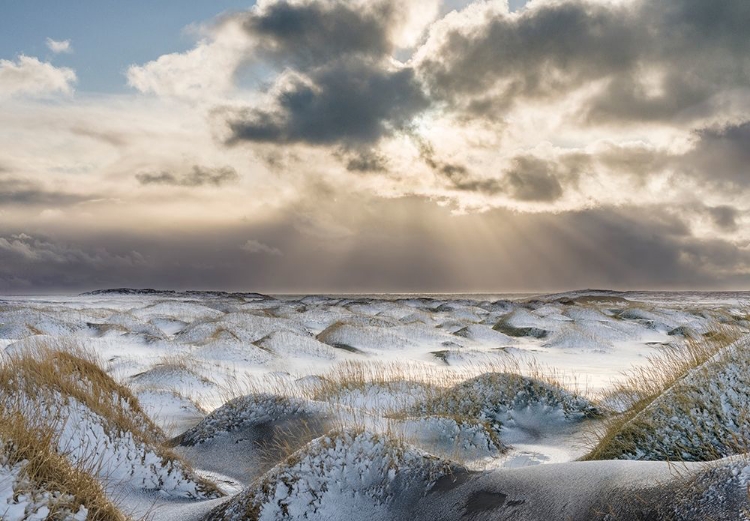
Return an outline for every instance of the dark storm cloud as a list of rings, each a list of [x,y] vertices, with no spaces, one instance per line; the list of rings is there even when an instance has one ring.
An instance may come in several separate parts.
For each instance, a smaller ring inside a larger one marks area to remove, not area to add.
[[[427,108],[429,102],[416,81],[413,70],[409,68],[392,70],[379,62],[346,59],[336,61],[310,72],[308,79],[294,78],[275,95],[275,107],[270,109],[245,109],[224,114],[231,134],[226,143],[234,144],[244,141],[280,143],[306,143],[316,145],[344,144],[354,146],[373,143],[395,130],[406,127],[415,115]]]
[[[641,0],[634,8],[632,22],[647,29],[639,43],[637,67],[624,68],[612,78],[606,91],[594,101],[589,110],[589,117],[594,120],[654,120],[689,119],[710,115],[721,108],[714,97],[737,88],[747,88],[750,84],[749,56],[750,42],[746,36],[750,17],[750,4],[743,0],[727,0],[719,2],[705,2],[701,0],[672,0],[661,2]],[[654,68],[663,74],[661,89],[656,93],[649,93],[643,84],[632,80],[643,72],[640,68]]]
[[[347,170],[353,172],[367,173],[368,172],[386,172],[388,169],[388,158],[383,154],[373,149],[356,149],[351,151],[344,150],[339,154],[344,161]]]
[[[634,287],[707,287],[741,283],[750,265],[750,252],[730,242],[717,239],[702,239],[692,235],[688,226],[681,218],[662,209],[650,207],[643,208],[632,207],[616,210],[601,209],[577,212],[562,216],[564,222],[556,241],[573,239],[586,247],[573,248],[573,262],[579,262],[593,273],[599,273],[603,282],[609,280],[611,284]]]
[[[126,277],[131,278],[136,274],[151,267],[146,258],[136,251],[123,251],[113,239],[112,244],[105,245],[99,240],[97,244],[81,245],[80,237],[74,242],[62,241],[39,235],[32,236],[25,233],[0,235],[0,291],[25,291],[34,292],[54,290],[68,290],[86,286],[91,280],[95,283]]]
[[[499,179],[491,178],[480,178],[475,175],[465,166],[460,164],[444,161],[438,158],[433,146],[430,142],[413,133],[412,132],[411,137],[418,147],[421,159],[432,169],[434,173],[450,182],[453,188],[463,191],[479,192],[492,195],[500,192],[504,190],[504,186]]]
[[[25,233],[21,233],[0,238],[0,250],[4,259],[12,261],[14,259],[26,262],[45,264],[68,265],[82,264],[91,268],[102,269],[116,269],[123,266],[140,266],[145,264],[145,259],[136,252],[129,252],[123,256],[110,253],[106,248],[96,247],[87,251],[76,247],[60,243],[48,238],[31,236]]]
[[[504,90],[503,96],[516,96],[553,95],[558,89],[576,85],[629,65],[636,56],[634,49],[638,36],[627,27],[628,12],[623,9],[572,1],[540,6],[514,18],[498,14],[488,17],[483,25],[468,33],[459,28],[449,31],[444,44],[422,63],[420,68],[433,92],[446,99],[458,94],[476,94],[483,96],[502,79],[512,80]]]
[[[604,91],[589,100],[583,110],[584,118],[591,122],[687,119],[706,115],[713,97],[737,87],[746,88],[749,83],[750,40],[746,36],[750,20],[750,4],[744,0],[705,2],[701,0],[668,0],[657,2],[642,0],[629,4],[601,5],[577,0],[539,5],[513,17],[494,14],[472,30],[459,27],[449,30],[439,46],[420,64],[419,69],[434,96],[452,102],[454,106],[480,116],[494,107],[504,109],[525,98],[559,99],[575,89],[599,80],[604,81]]]
[[[733,186],[745,187],[750,186],[750,122],[715,128],[702,129],[696,132],[698,139],[693,149],[680,159],[679,163],[683,170],[694,176],[718,183],[727,183]]]
[[[24,179],[10,178],[0,178],[0,205],[33,205],[66,206],[95,198],[97,196],[88,196],[55,190],[47,189],[39,184]]]
[[[370,9],[344,2],[291,3],[286,1],[279,1],[259,10],[254,10],[243,15],[243,27],[257,42],[259,54],[277,65],[290,65],[303,70],[328,63],[346,56],[356,56],[360,58],[375,58],[391,53],[392,47],[389,39],[390,19],[394,10],[386,3],[373,3]]]
[[[684,257],[683,261],[710,274],[717,274],[726,270],[730,272],[739,269],[743,270],[746,275],[750,267],[750,250],[739,248],[729,242],[718,239],[705,239],[683,245],[681,252]]]
[[[725,231],[737,231],[738,225],[736,221],[740,214],[740,212],[734,207],[726,205],[719,206],[706,208],[714,224],[719,228]]]
[[[401,14],[398,2],[386,1],[357,4],[342,1],[320,2],[298,2],[278,1],[239,15],[243,27],[254,40],[254,55],[273,70],[282,71],[275,79],[270,107],[220,110],[214,112],[226,121],[229,130],[228,145],[244,142],[287,144],[342,145],[359,148],[409,124],[414,117],[430,105],[411,67],[395,68],[390,59],[395,47],[392,41],[392,33]],[[355,160],[348,167],[355,171],[367,170],[376,165],[371,162],[359,163]]]
[[[523,157],[514,159],[512,169],[505,176],[513,198],[523,201],[532,201],[551,202],[560,198],[564,192],[556,173],[548,162],[532,157]]]
[[[176,175],[169,172],[151,173],[140,173],[135,176],[139,183],[143,185],[152,185],[150,184],[181,186],[186,187],[217,186],[237,181],[239,176],[235,169],[231,167],[211,168],[195,165],[188,173]]]
[[[635,121],[656,122],[683,119],[689,120],[708,115],[713,110],[709,107],[701,107],[701,104],[708,102],[712,96],[721,92],[721,86],[707,85],[705,80],[693,80],[684,78],[679,70],[666,72],[662,79],[658,80],[661,84],[657,87],[658,93],[649,93],[642,80],[635,76],[632,71],[618,73],[611,78],[604,92],[594,97],[585,109],[587,122],[598,123]]]
[[[449,180],[453,188],[461,191],[476,192],[491,195],[506,191],[506,185],[502,180],[494,178],[485,178],[477,176],[471,172],[467,167],[459,164],[449,163],[445,163],[433,160],[428,162],[435,172]]]
[[[588,154],[574,153],[564,154],[556,158],[547,159],[528,155],[517,156],[512,159],[509,168],[494,177],[481,177],[472,172],[464,165],[444,161],[438,158],[433,145],[421,138],[413,135],[412,137],[419,149],[422,160],[439,176],[449,181],[452,188],[462,191],[476,192],[488,195],[504,194],[513,199],[526,202],[553,202],[561,197],[567,187],[574,187],[581,175],[591,168],[593,159]]]
[[[505,172],[503,180],[505,191],[510,197],[520,201],[533,202],[553,202],[561,198],[566,190],[575,188],[581,176],[586,174],[592,168],[592,159],[589,155],[580,153],[567,153],[555,158],[543,158],[530,155],[517,156],[512,159],[510,168]]]
[[[604,208],[555,214],[526,214],[497,209],[480,214],[452,215],[450,209],[415,198],[391,200],[352,200],[317,210],[333,218],[345,212],[351,233],[325,236],[300,232],[291,213],[262,224],[146,235],[134,232],[105,235],[81,233],[53,239],[39,234],[0,232],[0,279],[5,291],[79,290],[121,286],[246,290],[267,292],[364,291],[482,291],[513,290],[546,291],[584,287],[645,288],[748,288],[747,275],[750,265],[750,252],[727,240],[697,238],[679,213],[653,207]],[[259,244],[271,244],[285,255],[250,255],[242,248],[250,237]]]
[[[579,0],[540,4],[509,17],[495,11],[470,29],[460,27],[435,29],[445,33],[438,46],[428,43],[429,52],[410,66],[395,70],[388,60],[394,49],[389,32],[394,19],[395,8],[386,1],[365,9],[343,2],[275,3],[240,15],[244,29],[257,40],[257,54],[273,67],[287,70],[275,78],[268,106],[242,109],[226,108],[215,112],[228,129],[226,143],[305,144],[363,150],[399,130],[408,133],[414,118],[431,109],[445,111],[463,121],[500,121],[505,111],[524,99],[559,100],[574,90],[598,82],[599,90],[591,92],[579,112],[579,120],[591,123],[623,124],[627,122],[689,120],[713,113],[721,96],[750,86],[750,42],[744,29],[750,25],[750,4],[742,0],[729,0],[717,4],[694,0],[639,1],[623,4],[600,4]],[[504,175],[477,175],[461,161],[444,161],[424,153],[423,160],[457,190],[491,194],[503,193],[522,201],[555,202],[576,179],[570,168],[518,157]],[[645,147],[616,147],[588,156],[588,163],[639,176],[642,180],[671,166],[685,172],[692,170],[715,171],[712,156],[721,157],[721,147],[729,148],[728,160],[718,167],[722,178],[737,183],[747,177],[741,166],[746,160],[746,129],[738,128],[704,132],[692,166],[663,152]],[[352,154],[339,155],[348,171],[386,171],[385,162],[374,155]]]

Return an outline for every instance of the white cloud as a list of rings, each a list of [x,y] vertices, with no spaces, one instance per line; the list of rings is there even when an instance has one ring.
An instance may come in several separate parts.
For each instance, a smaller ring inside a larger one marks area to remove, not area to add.
[[[195,48],[184,53],[166,54],[143,65],[131,65],[126,73],[128,85],[144,93],[151,93],[161,96],[194,99],[198,100],[222,95],[233,89],[235,72],[246,58],[249,41],[239,25],[230,20],[215,29],[213,35],[199,42]]]
[[[75,72],[71,68],[56,67],[47,62],[42,62],[36,57],[20,55],[16,62],[8,60],[0,60],[0,99],[20,95],[24,95],[36,97],[43,97],[54,93],[71,94],[73,90],[73,86],[77,79]]]
[[[240,248],[249,253],[263,253],[276,256],[281,256],[284,254],[278,248],[272,247],[268,245],[256,240],[250,239]]]
[[[405,48],[411,48],[418,44],[421,38],[430,25],[437,17],[440,11],[441,2],[436,0],[413,0],[409,2],[395,2],[394,6],[398,9],[397,14],[397,22],[393,36],[394,42],[398,47]]]
[[[73,51],[70,40],[65,40],[59,41],[48,38],[46,40],[47,47],[55,54],[64,53],[72,53]]]

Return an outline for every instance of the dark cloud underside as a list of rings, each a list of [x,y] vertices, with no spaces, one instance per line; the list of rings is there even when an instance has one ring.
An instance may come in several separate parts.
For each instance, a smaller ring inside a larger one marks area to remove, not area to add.
[[[412,69],[386,70],[381,64],[356,60],[343,60],[334,62],[311,73],[307,81],[297,77],[284,86],[274,99],[274,109],[248,109],[235,111],[226,117],[231,131],[228,143],[233,144],[244,141],[274,143],[292,143],[301,142],[319,145],[343,144],[354,145],[373,143],[395,130],[406,127],[416,115],[430,104],[415,79]]]
[[[702,129],[696,132],[699,139],[694,149],[682,158],[681,163],[684,170],[690,172],[691,176],[705,179],[712,182],[727,183],[737,186],[750,186],[750,122],[715,128]]]
[[[226,183],[234,182],[238,180],[239,176],[236,170],[232,167],[210,168],[199,166],[194,166],[188,173],[180,174],[174,174],[169,172],[151,173],[140,173],[135,176],[139,183],[143,185],[168,185],[189,187],[210,186],[220,186]]]
[[[750,252],[721,239],[701,239],[693,236],[682,218],[663,209],[630,207],[614,211],[592,210],[555,214],[520,214],[502,210],[458,216],[425,200],[398,200],[369,203],[368,212],[377,219],[353,218],[352,235],[321,237],[297,226],[293,216],[258,225],[198,233],[72,237],[68,239],[4,232],[0,236],[0,279],[5,281],[4,291],[78,290],[84,288],[121,285],[259,290],[268,292],[323,291],[543,291],[589,286],[624,288],[737,288],[750,269]],[[248,244],[274,244],[284,255],[250,255],[242,248]],[[362,204],[352,200],[351,208]]]
[[[243,15],[243,28],[258,41],[260,54],[278,66],[292,65],[304,70],[331,62],[345,56],[353,56],[361,58],[377,58],[389,53],[393,50],[389,37],[389,16],[391,9],[384,2],[379,9],[377,1],[372,3],[374,7],[369,10],[344,1],[302,4],[281,1],[270,5],[262,10]]]
[[[46,188],[39,184],[23,178],[14,178],[0,177],[0,205],[17,205],[36,206],[40,205],[49,206],[65,206],[77,203],[94,198],[96,196],[88,196]]]
[[[710,215],[715,225],[721,229],[727,231],[734,231],[738,228],[737,219],[739,216],[739,212],[736,208],[726,205],[714,207],[708,209]]]
[[[508,107],[524,99],[559,98],[594,81],[605,81],[604,89],[590,98],[582,111],[591,123],[607,121],[661,121],[705,115],[705,106],[719,93],[748,85],[750,41],[746,37],[746,29],[750,21],[750,7],[742,0],[713,3],[700,0],[636,1],[631,4],[602,5],[576,0],[538,5],[516,17],[494,15],[470,32],[461,29],[449,30],[438,49],[421,63],[420,70],[433,94],[481,117],[478,108],[487,113],[493,106]],[[657,83],[652,90],[648,83],[652,80]]]

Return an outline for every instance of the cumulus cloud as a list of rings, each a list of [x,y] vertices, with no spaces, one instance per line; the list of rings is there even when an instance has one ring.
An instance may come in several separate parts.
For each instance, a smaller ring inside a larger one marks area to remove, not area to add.
[[[232,167],[228,166],[217,168],[210,168],[196,165],[187,173],[176,175],[170,172],[148,173],[140,173],[135,176],[138,181],[141,185],[168,185],[188,187],[213,186],[217,187],[227,183],[236,182],[239,178],[237,171]]]
[[[497,104],[508,105],[516,98],[560,95],[566,90],[627,67],[633,59],[631,49],[639,35],[621,22],[629,18],[625,7],[604,5],[572,0],[564,2],[544,3],[519,15],[510,16],[503,2],[475,3],[435,24],[431,29],[429,39],[417,55],[418,67],[435,96],[459,102],[462,96],[494,97]]]
[[[474,3],[462,12],[447,17],[433,26],[428,40],[417,55],[417,67],[433,94],[464,110],[471,109],[475,102],[486,108],[488,102],[505,110],[527,99],[560,99],[584,87],[590,90],[581,111],[590,122],[617,121],[661,121],[702,116],[701,105],[710,102],[722,93],[730,95],[735,88],[748,86],[747,68],[749,44],[744,36],[750,13],[746,2],[735,0],[712,6],[698,0],[671,0],[656,3],[643,0],[610,3],[581,0],[567,0],[560,2],[538,2],[520,13],[511,15],[498,2]]]
[[[356,2],[291,2],[283,0],[275,2],[265,2],[240,17],[243,27],[256,43],[255,52],[277,65],[294,67],[303,70],[326,64],[343,57],[378,58],[388,54],[392,49],[389,33],[392,24],[393,6],[383,2],[372,2],[371,6]]]
[[[410,125],[414,117],[430,105],[412,67],[396,64],[391,55],[402,42],[399,31],[413,22],[414,14],[404,3],[387,1],[371,2],[291,2],[283,1],[265,2],[245,13],[236,16],[251,42],[253,58],[280,72],[273,80],[262,105],[227,109],[218,112],[226,122],[229,131],[227,143],[235,144],[243,141],[261,143],[305,143],[317,145],[342,144],[349,147],[372,143]]]
[[[58,41],[47,37],[46,42],[47,46],[52,52],[56,54],[65,53],[72,53],[73,51],[70,40],[66,40]]]
[[[300,144],[370,150],[383,158],[382,140],[419,134],[420,120],[459,124],[455,136],[441,136],[457,142],[466,140],[465,154],[477,145],[474,133],[507,117],[523,122],[527,106],[532,111],[536,102],[548,104],[552,113],[575,110],[569,121],[557,120],[560,130],[600,127],[605,141],[614,125],[659,123],[683,132],[720,113],[711,105],[741,99],[750,78],[733,64],[747,62],[747,47],[739,20],[750,16],[738,1],[710,10],[692,0],[609,2],[567,0],[559,2],[539,2],[512,14],[505,2],[473,2],[429,26],[428,36],[406,65],[394,65],[394,28],[398,10],[391,3],[374,3],[370,8],[337,2],[264,2],[260,7],[235,16],[253,44],[252,56],[278,68],[260,104],[226,107],[213,113],[226,125],[225,142],[233,146],[240,143],[287,145]],[[499,151],[479,167],[459,158],[448,160],[419,151],[420,160],[458,192],[480,194],[501,201],[557,203],[577,178],[570,165],[554,166],[550,162],[563,156],[588,159],[601,184],[608,185],[607,176],[636,175],[644,179],[681,166],[673,161],[674,151],[650,143],[602,145],[583,142],[573,151],[531,161],[528,153]],[[392,172],[396,161],[361,161],[351,154],[340,154],[347,171]],[[522,140],[514,146],[533,146],[533,134],[518,134],[520,128],[507,125],[497,131]],[[727,33],[715,29],[726,22]],[[705,143],[712,136],[702,133]],[[599,194],[581,194],[582,199]]]
[[[261,253],[276,256],[281,256],[284,254],[278,248],[272,247],[266,244],[254,239],[248,239],[241,247],[241,249],[246,252],[252,254],[257,253]]]
[[[57,94],[72,94],[73,86],[77,80],[75,72],[71,69],[63,67],[56,67],[47,62],[42,62],[36,57],[21,55],[15,61],[0,59],[0,99],[15,96],[25,96],[42,97]]]
[[[394,131],[406,127],[414,116],[428,106],[428,101],[415,81],[413,71],[408,68],[389,70],[378,65],[358,60],[344,60],[335,62],[315,70],[307,77],[282,77],[271,96],[273,108],[253,108],[230,111],[225,117],[231,133],[226,143],[235,144],[244,141],[254,142],[328,144],[347,144],[354,145],[372,143]]]
[[[415,12],[412,5],[391,0],[373,2],[317,1],[294,1],[281,0],[261,2],[247,11],[227,14],[200,28],[204,38],[189,52],[166,54],[143,65],[131,65],[127,72],[128,84],[139,91],[163,96],[202,100],[208,97],[221,97],[234,90],[238,72],[244,67],[260,64],[278,71],[290,67],[303,72],[341,58],[380,59],[388,57],[395,47],[414,38],[437,13],[437,0],[421,0],[429,16]]]
[[[407,124],[429,104],[410,66],[395,65],[392,53],[426,26],[425,17],[416,16],[413,5],[393,1],[363,2],[324,1],[291,2],[281,0],[261,3],[246,12],[226,15],[206,30],[209,35],[190,52],[165,55],[142,66],[132,65],[128,71],[128,83],[140,91],[167,96],[204,98],[213,95],[225,95],[235,88],[237,74],[243,68],[261,64],[260,71],[277,71],[265,80],[272,85],[261,106],[233,107],[214,112],[223,116],[229,128],[228,144],[242,141],[284,143],[306,142],[316,144],[375,142],[384,135]],[[431,0],[423,2],[435,16],[438,4]]]
[[[227,20],[219,26],[211,30],[211,34],[199,42],[195,48],[185,53],[166,54],[143,65],[131,65],[126,72],[128,85],[141,92],[167,97],[174,97],[201,101],[222,96],[233,90],[235,73],[239,67],[247,58],[248,40],[238,24],[232,20]]]

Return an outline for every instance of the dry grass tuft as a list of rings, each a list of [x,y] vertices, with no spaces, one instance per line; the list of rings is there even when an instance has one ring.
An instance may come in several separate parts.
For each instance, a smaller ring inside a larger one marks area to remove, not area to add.
[[[611,459],[625,452],[632,452],[637,449],[638,437],[630,434],[623,434],[627,425],[666,391],[674,386],[693,369],[703,365],[718,353],[741,337],[742,332],[739,328],[717,323],[710,331],[698,338],[686,337],[684,344],[662,346],[658,354],[648,357],[648,363],[625,374],[623,379],[614,386],[607,401],[623,413],[609,419],[605,424],[604,431],[597,434],[596,446],[584,459],[588,460]],[[679,393],[674,399],[681,400]]]
[[[127,435],[151,448],[167,464],[175,464],[191,474],[190,465],[165,446],[166,437],[141,408],[136,397],[124,386],[117,383],[101,367],[95,355],[73,340],[62,338],[38,340],[26,343],[23,349],[4,354],[0,360],[0,403],[4,428],[13,429],[7,436],[22,447],[30,462],[35,456],[40,461],[50,461],[60,469],[64,468],[62,461],[67,461],[64,448],[58,448],[60,426],[64,419],[38,409],[46,404],[53,404],[61,400],[63,404],[75,400],[106,421],[101,425],[115,437]],[[93,476],[98,470],[98,461],[86,461],[69,473],[76,481],[71,481],[70,492],[73,496],[95,497],[87,483],[98,483]],[[214,484],[195,476],[200,488],[208,494],[221,495]],[[24,430],[37,436],[38,443],[15,437]],[[78,482],[83,488],[79,491],[72,486]],[[32,416],[35,424],[27,423]],[[100,519],[118,519],[110,516]],[[36,471],[42,477],[43,470]],[[36,450],[40,453],[34,456]]]
[[[45,340],[26,344],[26,349],[5,355],[0,366],[0,395],[19,398],[28,397],[37,400],[49,397],[51,393],[57,393],[65,400],[74,399],[98,415],[109,420],[110,425],[120,433],[130,432],[139,439],[147,443],[157,445],[164,441],[164,437],[160,430],[141,409],[137,399],[127,388],[117,383],[101,368],[95,355],[73,340],[65,339]]]
[[[57,452],[54,432],[41,422],[35,425],[25,414],[0,402],[0,438],[5,457],[10,465],[23,463],[22,473],[39,490],[62,493],[63,497],[61,501],[49,505],[50,511],[47,519],[58,519],[64,517],[66,513],[78,512],[81,506],[88,509],[88,521],[123,521],[127,519],[108,499],[100,483],[81,466],[73,466],[66,457]],[[29,493],[34,491],[15,491]]]

